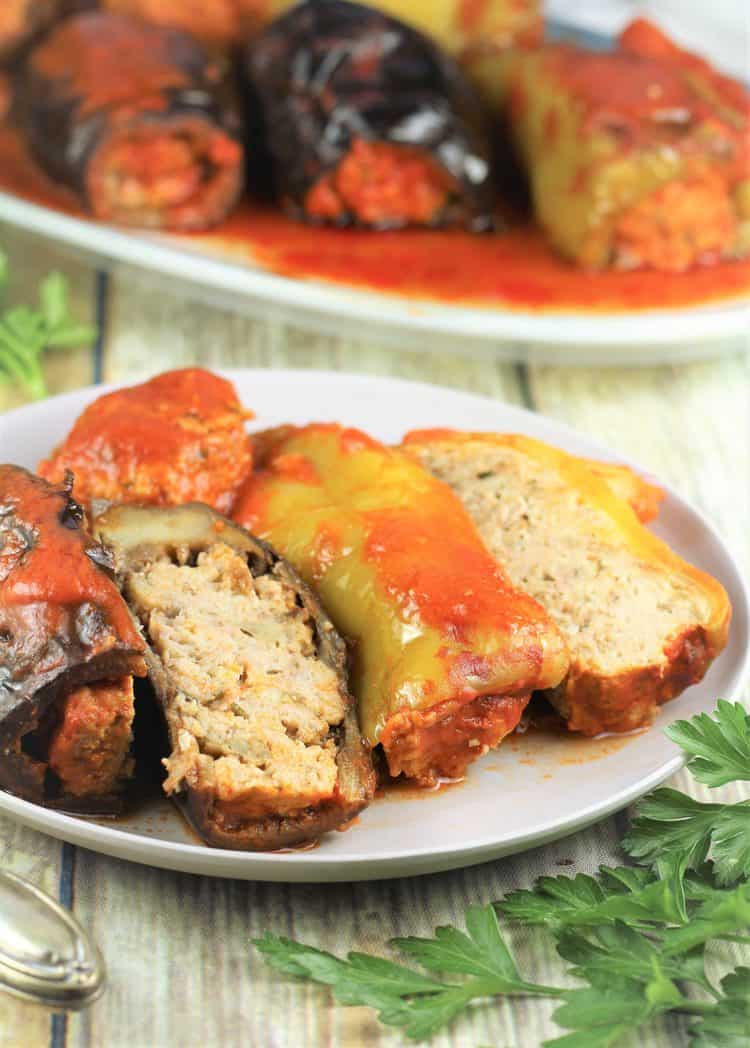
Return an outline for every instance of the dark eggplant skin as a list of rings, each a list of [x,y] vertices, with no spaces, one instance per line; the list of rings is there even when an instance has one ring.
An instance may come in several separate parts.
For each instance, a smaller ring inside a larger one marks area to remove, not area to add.
[[[479,101],[457,65],[423,34],[399,21],[369,7],[344,0],[304,0],[275,21],[246,45],[243,65],[246,78],[248,126],[261,125],[272,159],[272,177],[276,194],[292,217],[315,222],[305,209],[306,194],[321,177],[337,167],[357,139],[410,147],[429,155],[454,181],[458,192],[433,224],[462,225],[476,232],[492,229],[495,200],[490,141]],[[355,224],[355,215],[344,215],[341,224]]]
[[[145,673],[143,640],[116,586],[108,553],[83,530],[83,512],[70,496],[70,483],[58,488],[17,466],[0,465],[0,787],[37,803],[69,809],[115,813],[122,808],[122,796],[77,799],[55,791],[44,758],[28,744],[32,734],[70,692],[80,685]]]
[[[242,139],[243,134],[239,103],[231,71],[223,60],[209,54],[197,40],[181,30],[151,25],[128,16],[93,10],[73,16],[56,26],[29,52],[16,73],[13,118],[24,134],[34,159],[51,178],[74,191],[90,211],[97,213],[96,201],[92,196],[90,172],[98,155],[115,131],[170,130],[182,122],[208,134],[220,133],[237,146],[236,178],[206,220],[188,228],[209,228],[227,215],[238,199],[243,187]]]
[[[225,824],[216,810],[214,792],[201,785],[188,788],[177,798],[194,826],[207,845],[234,850],[271,850],[298,845],[319,838],[324,832],[343,827],[371,802],[376,784],[370,754],[359,733],[354,701],[347,688],[347,649],[316,597],[292,568],[271,546],[200,502],[165,508],[124,505],[109,506],[94,522],[94,533],[113,554],[117,578],[127,598],[128,577],[158,556],[167,555],[183,563],[220,541],[243,554],[254,577],[270,574],[292,587],[300,604],[308,610],[314,626],[318,657],[336,672],[347,709],[338,740],[339,796],[334,800],[293,815],[265,816],[236,825]],[[146,659],[149,677],[163,709],[175,692],[158,655],[147,645]]]

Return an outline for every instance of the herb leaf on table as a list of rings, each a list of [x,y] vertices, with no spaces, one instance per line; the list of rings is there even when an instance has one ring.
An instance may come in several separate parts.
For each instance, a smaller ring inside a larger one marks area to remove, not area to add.
[[[750,967],[737,967],[716,986],[705,973],[709,945],[720,940],[750,945],[750,802],[717,805],[699,802],[675,790],[662,787],[641,801],[622,847],[635,865],[601,866],[597,875],[541,877],[532,889],[516,890],[494,905],[468,907],[464,931],[451,926],[438,927],[432,938],[412,937],[393,939],[391,945],[427,972],[455,977],[449,982],[379,957],[351,952],[345,960],[285,938],[268,935],[254,942],[269,964],[281,972],[328,985],[339,1003],[372,1006],[384,1024],[397,1027],[411,1040],[426,1041],[479,1000],[508,995],[557,997],[561,1002],[552,1017],[569,1032],[545,1043],[556,1048],[608,1048],[662,1013],[696,1016],[689,1028],[691,1048],[746,1048],[750,1042]],[[672,725],[666,732],[689,756],[688,770],[710,787],[750,778],[750,718],[741,705],[721,701],[712,717],[705,714]],[[541,927],[554,936],[566,977],[580,980],[583,985],[571,989],[542,986],[524,979],[505,941],[496,912],[512,922]]]
[[[715,715],[699,714],[686,721],[679,721],[665,729],[665,734],[691,756],[687,768],[696,780],[711,787],[718,787],[734,781],[750,780],[750,714],[739,704],[733,704],[719,699]]]
[[[558,996],[560,992],[557,988],[540,986],[523,980],[501,934],[494,906],[470,906],[466,916],[466,933],[450,926],[436,929],[435,937],[394,939],[392,944],[411,957],[428,971],[474,976],[459,983],[437,981],[399,964],[360,953],[350,953],[345,960],[285,938],[267,935],[254,943],[271,966],[291,975],[303,976],[329,985],[339,1003],[350,1005],[369,1005],[377,1009],[383,1024],[401,1027],[411,1039],[424,1040],[446,1025],[474,999],[507,994]]]
[[[48,395],[41,363],[42,354],[49,349],[74,347],[90,343],[96,336],[96,330],[92,326],[79,324],[70,316],[68,283],[61,273],[53,272],[42,281],[39,291],[39,305],[36,309],[23,305],[10,308],[0,313],[0,373],[23,386],[32,399],[41,399]],[[0,290],[6,281],[8,269],[7,260],[0,250]]]
[[[690,1027],[691,1039],[691,1048],[747,1048],[750,1028],[750,967],[739,967],[724,978],[721,983],[722,994],[714,1008],[710,1009]]]

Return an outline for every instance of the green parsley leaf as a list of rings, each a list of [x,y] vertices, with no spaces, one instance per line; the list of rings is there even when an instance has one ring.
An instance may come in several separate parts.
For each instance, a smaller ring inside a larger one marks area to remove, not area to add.
[[[657,977],[668,979],[692,979],[703,983],[702,971],[688,973],[683,958],[665,957],[658,943],[618,920],[614,925],[603,925],[586,934],[568,929],[562,932],[558,940],[558,953],[572,964],[571,974],[589,981],[596,981],[599,976],[606,986],[606,980],[617,978],[647,983]]]
[[[616,1043],[632,1029],[632,1024],[630,1023],[581,1030],[544,1042],[545,1048],[609,1048]]]
[[[40,287],[40,308],[42,317],[48,329],[53,330],[61,325],[65,320],[67,313],[68,284],[63,275],[58,272],[53,272],[44,279]]]
[[[721,985],[723,995],[712,1009],[708,1011],[690,1027],[691,1041],[691,1048],[746,1048],[750,1040],[750,967],[740,967],[723,978]]]
[[[644,798],[637,807],[637,815],[622,843],[626,852],[639,861],[662,866],[662,874],[671,876],[677,893],[684,895],[683,878],[686,870],[699,866],[712,853],[717,883],[724,885],[734,883],[741,877],[750,876],[750,801],[727,805],[703,803],[670,788],[663,788]]]
[[[559,1048],[583,1048],[587,1046],[606,1046],[614,1044],[627,1032],[650,1018],[652,1011],[642,992],[642,988],[636,984],[623,984],[614,989],[602,988],[569,989],[562,994],[564,1002],[553,1014],[553,1018],[560,1025],[577,1032],[544,1043]]]
[[[476,977],[456,984],[437,981],[391,961],[359,953],[350,953],[345,960],[285,938],[267,935],[254,943],[271,966],[289,975],[306,977],[330,986],[337,1000],[344,1005],[368,1005],[378,1010],[380,1020],[385,1024],[399,1027],[413,1040],[424,1040],[446,1025],[473,1000],[508,993],[517,993],[559,996],[559,990],[526,982],[520,977],[515,963],[502,937],[494,907],[470,906],[466,918],[466,933],[450,927],[437,928],[433,939],[412,937],[393,940],[393,944],[430,971],[454,973]]]
[[[568,990],[562,995],[565,1003],[555,1011],[554,1016],[561,1026],[573,1029],[623,1024],[630,1025],[648,1018],[648,1006],[643,997],[641,987],[637,984],[629,984],[613,990],[602,990],[591,988]]]
[[[415,937],[397,938],[391,944],[430,971],[457,973],[492,979],[501,987],[497,992],[509,992],[525,989],[528,985],[521,979],[514,961],[502,937],[494,908],[490,906],[470,906],[467,912],[466,921],[467,934],[452,927],[438,927],[432,939]]]
[[[750,716],[741,704],[719,700],[714,715],[699,714],[688,720],[679,721],[665,729],[665,733],[693,758],[688,762],[688,769],[697,780],[711,787],[718,787],[734,781],[750,780]]]
[[[590,911],[605,899],[605,891],[595,878],[584,874],[578,874],[572,878],[564,875],[554,877],[544,876],[536,881],[532,890],[523,889],[510,892],[504,899],[496,904],[506,916],[523,923],[562,926],[570,922],[574,922],[579,915]]]
[[[67,281],[60,273],[51,273],[40,285],[38,310],[22,305],[7,309],[0,317],[0,373],[23,386],[31,397],[39,400],[48,394],[41,365],[42,354],[48,349],[80,346],[91,342],[96,336],[96,330],[90,326],[77,323],[69,314]],[[0,251],[0,285],[7,277],[7,260]]]
[[[522,923],[543,925],[552,928],[595,925],[621,919],[640,926],[648,926],[657,922],[681,923],[681,914],[673,895],[669,881],[658,877],[649,869],[628,867],[614,868],[601,866],[598,880],[582,873],[573,878],[564,876],[539,878],[532,891],[522,890],[512,892],[497,905],[505,915]]]
[[[345,961],[330,954],[283,937],[275,937],[267,934],[263,939],[254,940],[254,943],[272,967],[294,976],[308,976],[316,981],[331,985],[342,984],[353,986],[360,982],[376,984],[379,990],[397,996],[426,992],[443,991],[445,985],[402,966],[383,959],[362,954],[350,953]]]
[[[711,940],[734,936],[750,927],[750,881],[745,881],[733,889],[721,892],[717,891],[703,902],[684,927],[665,930],[662,941],[663,958],[682,955]]]

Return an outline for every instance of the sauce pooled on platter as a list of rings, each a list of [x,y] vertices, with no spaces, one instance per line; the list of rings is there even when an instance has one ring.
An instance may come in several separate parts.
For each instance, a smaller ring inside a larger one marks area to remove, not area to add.
[[[415,310],[431,303],[520,311],[579,313],[683,308],[737,298],[750,292],[750,260],[699,267],[678,274],[645,270],[589,273],[557,257],[541,231],[526,221],[500,233],[476,235],[459,230],[402,230],[387,232],[307,226],[287,218],[280,210],[246,201],[213,233],[169,238],[178,248],[256,265],[292,279],[315,280],[412,299]],[[0,189],[54,210],[84,218],[72,192],[51,183],[30,158],[18,132],[6,125],[0,127]]]

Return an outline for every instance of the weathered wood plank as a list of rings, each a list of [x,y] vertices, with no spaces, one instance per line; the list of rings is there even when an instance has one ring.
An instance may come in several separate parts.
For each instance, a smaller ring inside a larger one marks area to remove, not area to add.
[[[6,817],[0,816],[0,868],[8,870],[26,878],[53,896],[57,898],[60,866],[60,844],[52,838],[21,826]],[[4,994],[0,994],[0,1048],[46,1048],[49,1042],[50,1030],[50,1012],[45,1009]]]
[[[0,225],[0,248],[9,258],[10,281],[1,301],[14,304],[36,304],[41,280],[51,271],[58,270],[67,277],[70,287],[70,302],[73,315],[83,323],[93,323],[95,314],[94,295],[95,271],[77,257],[58,247],[53,243],[8,226]],[[93,381],[94,367],[91,347],[48,351],[44,359],[44,371],[49,391],[54,394],[88,385]],[[27,403],[28,397],[22,388],[0,375],[0,412]]]
[[[394,347],[384,347],[365,331],[361,340],[342,339],[310,332],[291,326],[200,305],[164,288],[154,289],[146,277],[131,277],[112,280],[107,341],[104,362],[104,382],[132,381],[168,368],[198,364],[211,367],[309,368],[370,373],[433,382],[518,403],[522,400],[514,366],[457,354],[404,351]]]
[[[519,857],[447,874],[358,885],[267,885],[186,876],[122,863],[79,850],[77,862],[76,913],[96,934],[110,968],[111,990],[88,1013],[70,1019],[70,1045],[79,1048],[105,1043],[111,1048],[139,1045],[273,1046],[277,1048],[325,1046],[329,1048],[396,1048],[404,1039],[381,1028],[369,1010],[334,1008],[329,992],[271,973],[250,945],[250,939],[266,931],[293,936],[339,954],[351,949],[387,952],[385,941],[393,935],[428,934],[438,923],[461,922],[467,902],[488,902],[512,887],[529,885],[540,873],[593,868],[597,862],[616,862],[616,835],[610,823]],[[451,1033],[435,1039],[436,1048],[488,1045],[533,1048],[553,1029],[545,1021],[551,1008],[521,1001],[480,1007]],[[520,935],[514,943],[522,967],[534,978],[547,979],[556,966],[551,945],[541,937]]]

